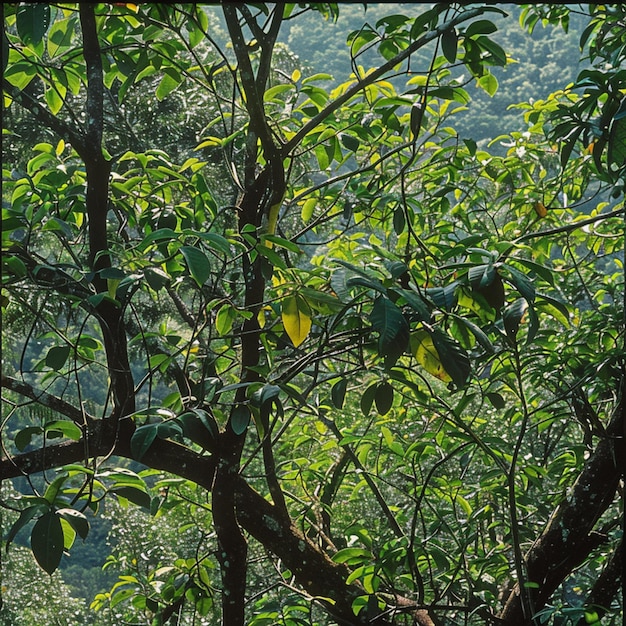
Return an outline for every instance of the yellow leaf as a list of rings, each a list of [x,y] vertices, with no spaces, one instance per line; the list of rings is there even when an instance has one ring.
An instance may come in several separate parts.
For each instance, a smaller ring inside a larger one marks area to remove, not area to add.
[[[312,197],[307,200],[303,204],[301,212],[301,217],[303,222],[306,223],[310,220],[313,215],[314,210],[316,206],[317,202],[316,198]]]
[[[548,211],[547,209],[541,201],[537,201],[534,205],[534,209],[539,218],[543,218],[547,216]]]
[[[433,343],[432,338],[428,332],[424,330],[419,330],[411,335],[410,344],[411,351],[420,365],[429,373],[439,379],[445,382],[450,382],[453,380],[443,367],[438,353]]]
[[[309,333],[311,328],[311,324],[310,309],[307,303],[302,297],[296,295],[294,296],[289,296],[283,299],[281,315],[284,327],[287,334],[296,348],[305,340]]]

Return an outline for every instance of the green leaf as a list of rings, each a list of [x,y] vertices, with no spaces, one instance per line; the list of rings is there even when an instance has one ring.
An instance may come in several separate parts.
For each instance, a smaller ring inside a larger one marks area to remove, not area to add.
[[[16,25],[18,33],[22,41],[28,46],[40,44],[49,26],[50,20],[50,6],[46,3],[23,3],[18,6],[16,17]]]
[[[444,368],[454,383],[457,388],[462,388],[467,383],[471,370],[471,366],[468,355],[462,347],[454,342],[440,331],[436,328],[432,335],[433,342],[442,364]]]
[[[380,415],[386,415],[392,407],[394,395],[394,390],[391,384],[387,382],[381,382],[376,388],[374,400],[377,410]]]
[[[158,100],[160,101],[164,100],[167,96],[179,86],[182,80],[180,74],[173,68],[167,68],[166,72],[163,76],[156,90],[155,94]]]
[[[410,343],[410,348],[418,363],[431,375],[445,382],[451,382],[452,378],[444,367],[438,352],[435,347],[431,334],[423,328],[411,334]]]
[[[58,372],[65,364],[70,354],[70,345],[65,346],[57,346],[50,348],[46,356],[45,361],[46,366]]]
[[[44,430],[48,438],[63,436],[78,442],[82,436],[82,431],[80,427],[73,422],[66,420],[56,420],[45,423]]]
[[[183,436],[189,439],[207,450],[213,449],[219,432],[217,424],[212,416],[202,409],[192,409],[180,415],[177,419],[181,425],[183,430]]]
[[[63,484],[68,480],[69,474],[65,472],[61,472],[47,487],[43,495],[44,499],[51,504],[54,504],[62,491]]]
[[[221,336],[225,336],[229,334],[232,329],[233,323],[236,318],[237,311],[231,304],[224,304],[219,310],[216,315],[215,324],[217,332]]]
[[[123,498],[144,509],[150,510],[151,500],[150,495],[144,490],[135,486],[125,485],[120,486],[115,486],[109,489],[109,492],[114,494],[119,497]]]
[[[478,86],[484,90],[487,94],[493,97],[497,91],[498,87],[498,82],[495,76],[491,73],[487,72],[479,78],[477,82]]]
[[[57,513],[59,516],[67,521],[81,538],[81,539],[85,540],[88,534],[90,526],[88,521],[85,515],[79,511],[67,508],[58,509]]]
[[[251,415],[250,410],[247,405],[237,405],[232,411],[230,419],[230,424],[233,431],[236,435],[240,435],[245,432],[249,424]]]
[[[486,397],[495,409],[505,409],[506,405],[505,401],[502,395],[496,392],[490,392],[485,394]]]
[[[342,378],[334,384],[331,389],[331,400],[333,405],[338,409],[342,409],[344,404],[348,381],[347,378]]]
[[[409,326],[400,309],[390,300],[383,296],[378,296],[375,301],[370,316],[370,321],[373,327],[379,334],[378,349],[379,355],[385,358],[385,362],[388,367],[393,365],[405,350],[408,344],[409,334]]]
[[[31,547],[34,556],[40,566],[50,575],[57,569],[60,563],[64,548],[64,535],[60,517],[52,510],[43,515],[35,524],[31,533]]]
[[[49,29],[47,40],[47,48],[50,58],[54,58],[57,54],[61,54],[67,50],[71,44],[77,18],[69,17],[64,19],[56,20]]]
[[[312,325],[311,316],[311,312],[307,302],[300,295],[293,295],[283,299],[281,307],[281,315],[285,331],[296,348],[307,338]]]
[[[6,550],[8,551],[10,545],[20,530],[24,527],[38,514],[48,508],[47,503],[45,505],[39,504],[27,507],[21,511],[18,518],[11,527],[6,537]]]
[[[175,420],[169,420],[159,423],[157,427],[157,434],[159,438],[163,439],[174,438],[182,436],[183,434],[182,426]]]
[[[154,291],[158,291],[165,286],[169,284],[170,280],[170,276],[166,272],[159,268],[146,268],[144,271],[144,276],[148,284]]]
[[[38,426],[30,426],[32,427],[27,427],[21,430],[16,434],[14,439],[14,443],[17,449],[21,452],[30,444],[33,435],[43,434],[43,429]]]
[[[367,388],[361,397],[360,406],[363,415],[368,416],[369,412],[374,401],[378,385],[376,382]]]
[[[492,22],[488,20],[477,20],[468,25],[464,33],[466,37],[471,37],[477,34],[490,34],[497,31],[496,25]]]
[[[503,312],[503,319],[506,333],[511,339],[515,339],[521,322],[528,307],[528,303],[526,299],[522,298],[521,297],[505,308]]]
[[[209,277],[210,275],[210,264],[208,259],[204,253],[196,247],[190,246],[182,246],[180,250],[186,262],[189,272],[199,287],[202,287]]]
[[[458,37],[455,28],[450,28],[442,33],[441,40],[442,51],[445,57],[451,64],[456,62],[458,42]]]
[[[157,432],[158,424],[147,424],[137,428],[131,437],[130,446],[132,455],[137,461],[141,460],[152,444],[157,436]]]
[[[315,209],[317,204],[317,200],[314,196],[305,201],[302,207],[301,212],[301,218],[303,223],[307,223],[311,218]]]

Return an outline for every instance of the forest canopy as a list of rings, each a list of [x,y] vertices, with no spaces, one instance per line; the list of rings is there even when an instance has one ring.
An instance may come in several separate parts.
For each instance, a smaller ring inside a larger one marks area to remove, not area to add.
[[[626,9],[623,5],[375,4],[307,3],[221,3],[217,4],[3,3],[2,441],[0,506],[3,535],[2,623],[238,625],[617,625],[623,622],[623,536],[625,344],[624,248],[626,169]],[[535,81],[560,79],[548,61],[534,74],[509,48],[545,28],[579,59],[558,85],[516,98]],[[90,578],[79,556],[92,541],[104,552],[103,584],[84,604],[64,580]],[[346,15],[351,26],[325,42],[317,33]],[[501,86],[511,95],[506,110],[488,111]],[[307,32],[318,43],[317,60],[305,58]],[[519,63],[520,87],[510,77]]]

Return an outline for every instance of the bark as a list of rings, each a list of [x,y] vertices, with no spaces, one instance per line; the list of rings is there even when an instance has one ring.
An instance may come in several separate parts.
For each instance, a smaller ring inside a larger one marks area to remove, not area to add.
[[[623,422],[623,407],[619,407],[607,430],[607,437],[599,442],[567,497],[554,512],[546,528],[525,556],[527,580],[539,585],[539,589],[529,590],[534,612],[538,611],[545,606],[551,595],[569,574],[588,557],[591,551],[598,547],[604,539],[602,535],[593,531],[595,524],[614,499],[622,469],[617,460],[622,452],[621,433]],[[533,623],[532,616],[524,614],[518,585],[516,585],[508,598],[499,617],[507,626],[529,626]]]
[[[269,502],[238,475],[230,475],[228,483],[232,491],[229,496],[220,494],[233,508],[225,506],[213,512],[215,525],[223,525],[220,536],[220,549],[227,554],[243,560],[247,549],[240,527],[245,530],[278,558],[291,570],[297,582],[310,597],[314,598],[340,623],[346,625],[377,624],[381,626],[392,623],[388,616],[355,616],[351,605],[355,598],[366,593],[359,585],[345,583],[351,571],[344,565],[335,563],[323,550],[306,538],[280,508]],[[88,457],[115,455],[132,459],[130,440],[135,427],[131,420],[122,419],[116,431],[106,420],[94,420],[84,441],[63,443],[13,457],[0,459],[0,475],[4,479],[27,475],[81,461]],[[157,438],[141,460],[147,466],[189,479],[209,491],[214,491],[219,482],[218,458],[214,455],[203,455],[171,441]],[[414,622],[420,626],[433,626],[433,621],[424,607],[414,607],[405,599],[398,599],[398,609],[413,616]],[[240,602],[230,603],[227,594],[223,601],[224,625],[243,618]],[[236,582],[238,573],[231,571],[230,565],[222,564],[225,589]],[[219,554],[220,561],[226,559],[225,554]],[[28,391],[28,397],[36,392]]]
[[[596,611],[600,620],[608,611],[610,606],[618,592],[623,578],[623,538],[612,554],[599,577],[595,582],[591,591],[586,600],[585,605]],[[588,623],[582,618],[578,621],[577,626],[584,626]]]

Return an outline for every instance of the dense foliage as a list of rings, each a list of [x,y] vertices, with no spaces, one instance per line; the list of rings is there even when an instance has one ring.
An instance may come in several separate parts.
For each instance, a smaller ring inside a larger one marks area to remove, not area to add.
[[[306,68],[280,38],[303,23],[336,19],[344,7],[336,4],[23,4],[5,6],[3,41],[5,132],[2,251],[3,367],[2,478],[23,478],[3,491],[6,544],[12,559],[20,559],[25,536],[40,568],[52,575],[80,540],[90,542],[94,515],[111,519],[111,551],[103,568],[119,578],[90,604],[102,624],[446,624],[620,624],[624,445],[624,191],[626,183],[626,12],[622,5],[590,5],[581,39],[586,65],[573,84],[515,108],[522,127],[487,144],[455,129],[455,117],[472,115],[470,86],[493,96],[499,85],[492,69],[509,66],[510,58],[497,39],[497,24],[511,18],[497,5],[436,4],[389,15],[383,8],[346,37],[352,74],[340,77]],[[575,9],[561,5],[530,5],[521,9],[520,22],[530,32],[541,24],[566,27]],[[23,595],[12,593],[0,610],[9,622],[22,610]],[[75,623],[89,619],[72,604]]]

